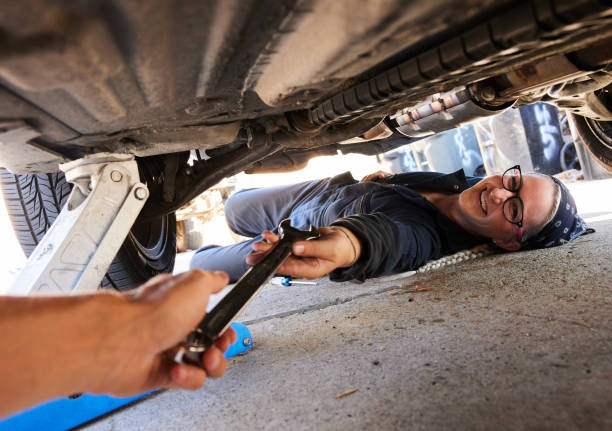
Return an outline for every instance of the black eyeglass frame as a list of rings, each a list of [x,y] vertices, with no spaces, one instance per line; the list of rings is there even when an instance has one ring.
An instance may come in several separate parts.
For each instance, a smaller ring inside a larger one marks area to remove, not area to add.
[[[508,199],[503,203],[502,209],[502,213],[505,219],[509,222],[516,225],[521,229],[523,225],[524,209],[524,204],[519,194],[521,188],[523,183],[522,180],[522,173],[519,164],[509,168],[502,174],[502,187],[506,190],[516,194]],[[513,200],[517,200],[519,204],[521,217],[519,221],[513,221],[509,219],[506,215],[506,208],[507,204]],[[506,187],[506,182],[505,184],[504,178],[509,172],[514,170],[518,170],[519,183],[518,186],[513,189]]]

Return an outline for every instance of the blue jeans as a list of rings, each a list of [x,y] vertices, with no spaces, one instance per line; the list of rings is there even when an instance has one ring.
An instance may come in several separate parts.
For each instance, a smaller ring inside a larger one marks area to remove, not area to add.
[[[238,235],[253,238],[237,244],[223,247],[206,246],[196,251],[190,263],[190,267],[206,270],[221,271],[228,273],[231,282],[237,281],[249,268],[245,260],[252,250],[252,244],[262,239],[260,233],[265,230],[275,231],[282,219],[290,218],[293,226],[302,229],[308,229],[310,225],[323,226],[330,224],[323,216],[325,212],[323,205],[316,203],[327,201],[326,197],[338,189],[338,185],[355,182],[350,176],[344,174],[333,178],[303,182],[298,184],[243,190],[236,193],[229,198],[225,206],[225,215],[229,228]]]

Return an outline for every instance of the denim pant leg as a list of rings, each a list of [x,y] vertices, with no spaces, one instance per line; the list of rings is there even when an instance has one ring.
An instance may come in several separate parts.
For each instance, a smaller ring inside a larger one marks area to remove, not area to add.
[[[295,184],[253,189],[241,190],[230,197],[225,205],[225,214],[228,225],[233,232],[246,237],[255,237],[265,230],[274,231],[283,219],[289,218],[294,208],[302,202],[306,201],[321,191],[326,185],[326,180],[315,180]]]
[[[221,247],[204,248],[197,251],[193,256],[190,263],[190,268],[214,271],[224,271],[229,275],[230,283],[236,282],[250,267],[245,261],[246,257],[252,252],[252,244],[257,241],[261,240],[261,236],[232,245]]]

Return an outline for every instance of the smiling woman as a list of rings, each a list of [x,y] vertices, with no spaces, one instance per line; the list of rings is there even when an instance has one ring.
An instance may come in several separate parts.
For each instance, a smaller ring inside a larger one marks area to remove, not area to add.
[[[549,176],[540,174],[522,174],[518,165],[506,170],[503,175],[487,177],[470,189],[463,192],[459,199],[459,204],[451,216],[456,222],[473,234],[490,238],[500,247],[509,250],[517,250],[523,246],[527,239],[538,233],[552,218],[557,210],[560,192],[560,187]]]
[[[557,245],[586,231],[586,227],[575,211],[575,206],[569,193],[563,194],[557,206],[555,196],[564,186],[543,175],[521,175],[519,171],[512,171],[505,185],[501,175],[484,178],[466,177],[462,170],[449,175],[427,172],[414,172],[395,175],[377,175],[366,177],[376,181],[357,182],[348,173],[325,179],[264,189],[250,189],[236,193],[226,203],[226,215],[230,228],[236,233],[253,239],[227,247],[205,247],[194,254],[191,267],[210,270],[223,270],[229,273],[231,279],[236,279],[270,250],[277,237],[271,232],[282,219],[289,218],[294,226],[304,229],[310,225],[341,227],[343,235],[327,229],[319,240],[297,242],[291,257],[279,269],[280,273],[305,278],[316,278],[329,273],[332,280],[366,279],[415,269],[432,260],[494,240],[500,248],[517,250],[523,247]],[[557,222],[561,209],[569,204],[570,211],[558,229]],[[526,242],[520,236],[520,223],[524,227]],[[350,265],[346,264],[346,256],[350,257]],[[256,253],[249,256],[252,248]]]
[[[522,174],[518,165],[506,170],[503,175],[487,177],[460,195],[457,203],[447,215],[458,224],[474,235],[489,238],[499,247],[509,250],[543,248],[562,244],[583,234],[593,232],[577,214],[576,204],[567,187],[554,177],[537,173]]]

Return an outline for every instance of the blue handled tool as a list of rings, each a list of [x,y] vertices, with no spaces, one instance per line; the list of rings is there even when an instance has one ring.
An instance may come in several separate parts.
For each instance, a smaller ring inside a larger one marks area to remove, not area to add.
[[[286,276],[284,277],[274,277],[271,281],[272,284],[280,285],[289,287],[290,286],[299,284],[302,285],[316,285],[317,283],[313,281],[299,280],[293,280],[291,276]]]

